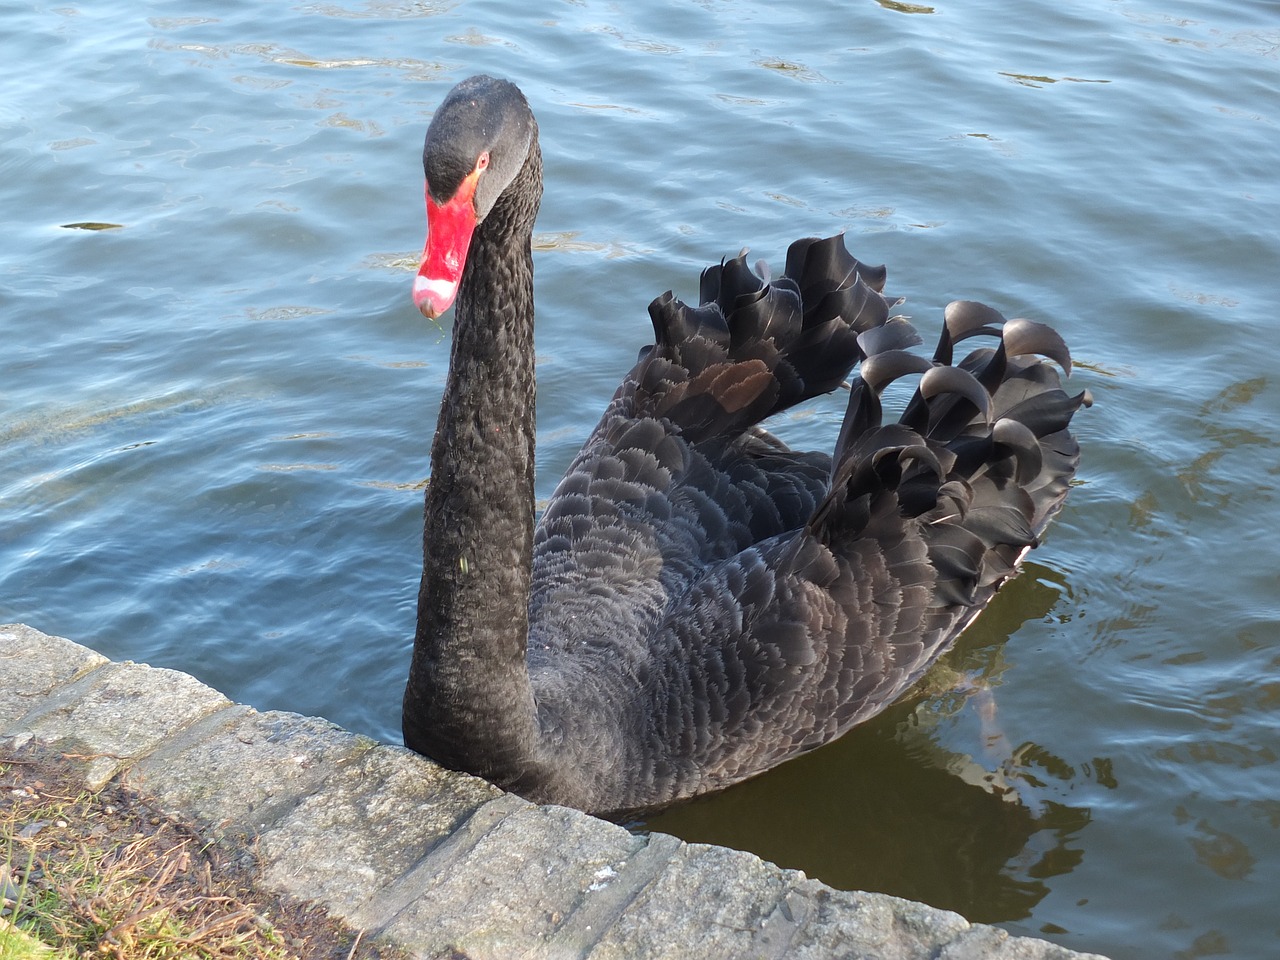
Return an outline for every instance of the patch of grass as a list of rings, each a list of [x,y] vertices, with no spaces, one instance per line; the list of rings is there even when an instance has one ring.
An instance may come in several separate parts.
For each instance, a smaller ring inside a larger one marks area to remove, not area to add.
[[[68,951],[54,949],[0,916],[0,960],[73,960],[75,954]]]
[[[160,813],[149,802],[115,783],[95,793],[79,789],[75,761],[65,756],[0,757],[0,960],[58,960],[75,957],[121,960],[176,960],[180,958],[299,960],[396,957],[396,953],[369,944],[313,906],[286,902],[256,889],[243,867],[221,861],[218,849],[204,842],[194,830]]]

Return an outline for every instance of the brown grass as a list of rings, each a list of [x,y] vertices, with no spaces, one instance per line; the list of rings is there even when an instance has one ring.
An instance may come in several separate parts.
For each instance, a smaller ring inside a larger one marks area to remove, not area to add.
[[[77,758],[26,750],[0,759],[0,910],[7,920],[57,951],[50,956],[147,960],[194,958],[285,960],[399,959],[403,954],[367,941],[316,906],[283,900],[256,887],[256,869],[242,851],[227,852],[203,841],[194,829],[160,813],[148,800],[115,783],[95,793],[78,788]],[[9,955],[4,928],[0,928],[0,958]]]

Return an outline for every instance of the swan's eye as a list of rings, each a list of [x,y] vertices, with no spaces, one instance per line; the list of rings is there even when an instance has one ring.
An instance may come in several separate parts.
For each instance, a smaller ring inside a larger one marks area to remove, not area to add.
[[[476,163],[475,171],[479,172],[485,169],[489,164],[490,157],[488,152],[486,151],[479,156]]]

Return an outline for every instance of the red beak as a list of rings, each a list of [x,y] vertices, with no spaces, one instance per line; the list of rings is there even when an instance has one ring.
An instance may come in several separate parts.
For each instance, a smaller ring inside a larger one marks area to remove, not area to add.
[[[423,315],[431,319],[437,318],[449,308],[455,299],[463,272],[471,238],[477,222],[473,200],[478,170],[464,180],[452,198],[439,205],[427,189],[426,196],[428,235],[413,290],[415,304]]]

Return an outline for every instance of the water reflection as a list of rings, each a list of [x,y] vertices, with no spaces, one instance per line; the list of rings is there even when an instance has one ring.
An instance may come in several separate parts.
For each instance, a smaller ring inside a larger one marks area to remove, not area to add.
[[[1034,742],[1011,745],[1000,725],[998,685],[1006,667],[1003,652],[1010,635],[1026,621],[1045,618],[1065,588],[1049,571],[1032,564],[965,635],[960,645],[921,682],[915,699],[897,705],[833,744],[745,784],[655,816],[645,823],[646,828],[672,833],[688,841],[716,843],[752,851],[785,867],[802,865],[806,873],[839,888],[879,891],[954,910],[976,922],[999,922],[1026,918],[1049,891],[1051,878],[1072,871],[1084,857],[1076,838],[1091,820],[1090,808],[1063,803],[1063,795],[1082,779],[1110,789],[1117,785],[1108,757],[1074,765]]]

